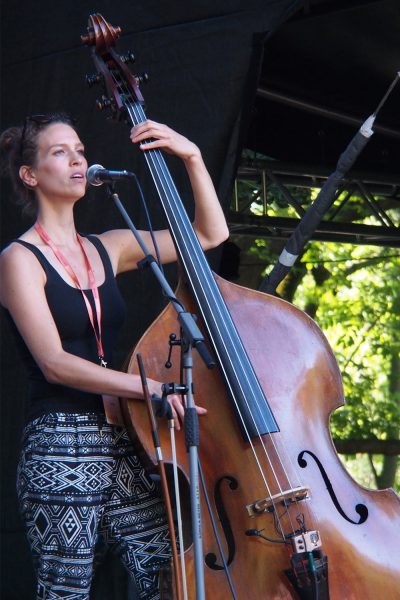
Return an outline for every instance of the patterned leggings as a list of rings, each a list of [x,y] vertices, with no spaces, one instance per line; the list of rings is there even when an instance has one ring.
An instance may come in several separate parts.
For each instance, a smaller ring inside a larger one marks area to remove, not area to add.
[[[159,568],[169,562],[170,556],[169,532],[166,522],[164,504],[136,455],[125,429],[108,425],[102,416],[91,414],[74,414],[52,413],[34,420],[25,428],[22,454],[18,470],[17,487],[21,510],[26,525],[38,579],[37,600],[88,600],[93,573],[96,542],[102,538],[121,558],[125,566],[134,577],[140,599],[159,600]]]

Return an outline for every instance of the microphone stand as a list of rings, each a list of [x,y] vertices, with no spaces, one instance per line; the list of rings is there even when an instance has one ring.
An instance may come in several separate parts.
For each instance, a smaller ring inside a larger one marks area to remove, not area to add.
[[[142,268],[146,266],[150,267],[166,296],[172,303],[177,313],[181,331],[181,344],[183,355],[182,361],[185,378],[186,405],[184,422],[185,440],[189,455],[190,491],[192,526],[196,590],[196,600],[205,600],[204,574],[201,517],[198,457],[199,436],[198,417],[195,407],[193,394],[192,375],[193,362],[192,355],[192,348],[196,349],[208,368],[214,367],[215,363],[205,343],[203,335],[196,324],[192,314],[186,310],[169,285],[157,262],[149,252],[144,242],[121,202],[112,182],[106,186],[108,194],[113,200],[126,223],[136,239],[144,254],[144,258],[137,265]],[[168,383],[162,387],[168,389]]]
[[[317,197],[307,210],[291,235],[280,255],[278,261],[269,274],[265,276],[258,289],[266,293],[275,294],[277,286],[284,278],[296,261],[305,245],[311,238],[323,217],[324,213],[328,210],[334,200],[336,192],[342,180],[368,142],[374,132],[372,128],[377,115],[400,79],[400,70],[392,82],[372,115],[367,118],[339,158],[335,171],[331,174],[322,187]]]

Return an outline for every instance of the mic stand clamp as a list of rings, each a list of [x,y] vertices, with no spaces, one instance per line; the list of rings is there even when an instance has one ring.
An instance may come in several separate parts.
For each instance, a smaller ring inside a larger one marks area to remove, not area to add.
[[[192,348],[196,349],[208,368],[212,368],[216,364],[206,346],[203,335],[195,322],[192,314],[185,310],[182,304],[177,298],[167,281],[157,262],[149,252],[144,242],[121,202],[113,184],[106,185],[107,193],[113,200],[144,254],[144,258],[138,263],[139,267],[147,266],[151,268],[165,295],[172,303],[178,315],[181,331],[181,341],[186,390],[187,388],[185,416],[184,420],[185,440],[189,455],[190,491],[195,574],[196,586],[196,600],[205,600],[203,548],[202,543],[201,515],[198,458],[199,435],[198,422],[198,416],[194,405],[192,371],[193,367]]]

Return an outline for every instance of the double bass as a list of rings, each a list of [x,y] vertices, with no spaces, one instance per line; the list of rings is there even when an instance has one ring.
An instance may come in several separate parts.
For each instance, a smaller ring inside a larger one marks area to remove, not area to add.
[[[212,273],[194,232],[160,150],[148,150],[145,157],[173,238],[185,278],[185,285],[179,285],[178,297],[190,311],[199,315],[201,326],[216,356],[218,368],[210,371],[195,352],[193,373],[196,398],[209,412],[201,421],[199,456],[204,478],[204,492],[208,498],[224,557],[225,569],[220,556],[206,503],[202,503],[203,564],[206,594],[210,600],[225,600],[231,597],[241,600],[366,600],[398,600],[400,596],[400,499],[393,490],[372,491],[359,485],[351,478],[338,458],[329,432],[329,418],[333,411],[344,404],[342,381],[335,357],[325,337],[314,321],[297,307],[279,298],[232,284]],[[114,48],[121,30],[108,24],[100,14],[89,17],[88,33],[81,40],[91,46],[97,73],[90,82],[104,85],[103,103],[108,105],[114,118],[134,125],[146,120],[139,78],[129,71],[126,58],[118,55]],[[168,305],[142,337],[131,355],[128,370],[137,371],[136,354],[142,355],[146,374],[160,381],[180,380],[179,365],[165,366],[166,344],[171,335],[180,336],[175,309]],[[131,422],[136,440],[151,463],[157,464],[146,408],[138,401],[123,400],[124,410]],[[189,531],[183,540],[189,598],[195,598],[195,578],[193,560],[193,542]],[[185,441],[181,435],[177,437],[177,454],[183,491],[188,487],[189,476]],[[165,463],[170,461],[167,429],[159,428]]]

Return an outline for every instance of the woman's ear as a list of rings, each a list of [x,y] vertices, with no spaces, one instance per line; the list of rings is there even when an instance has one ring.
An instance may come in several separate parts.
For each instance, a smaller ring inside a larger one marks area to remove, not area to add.
[[[37,184],[37,180],[35,175],[31,168],[31,167],[24,165],[20,167],[19,171],[19,175],[21,179],[25,186],[32,188],[36,186]]]

